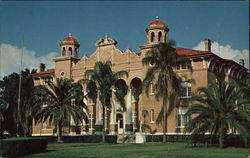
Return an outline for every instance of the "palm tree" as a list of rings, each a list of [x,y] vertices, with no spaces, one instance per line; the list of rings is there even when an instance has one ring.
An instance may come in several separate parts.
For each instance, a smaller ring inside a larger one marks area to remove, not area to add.
[[[137,87],[133,87],[133,85],[131,90],[135,106],[135,111],[137,117],[138,115],[139,100],[140,99],[139,97],[142,92],[142,86],[140,85]],[[140,124],[139,120],[138,116],[137,118],[136,116],[135,127],[138,128],[139,126],[139,122]],[[134,132],[136,132],[135,130]]]
[[[179,92],[181,88],[179,80],[174,71],[173,68],[176,64],[177,63],[187,60],[182,57],[176,54],[174,47],[173,49],[174,43],[173,41],[169,41],[168,43],[161,43],[159,44],[154,48],[148,51],[145,56],[142,60],[143,65],[149,66],[144,80],[143,81],[143,86],[146,93],[148,94],[149,88],[153,81],[155,81],[153,88],[155,92],[155,96],[158,101],[160,97],[162,97],[163,107],[163,116],[162,120],[163,126],[163,142],[166,142],[167,121],[167,101],[170,96],[169,94],[173,92],[174,91]]]
[[[21,100],[19,116],[18,118],[19,124],[22,128],[24,132],[24,136],[30,135],[31,134],[32,122],[32,115],[33,117],[32,109],[34,108],[32,103],[33,103],[34,85],[33,79],[28,76],[36,72],[33,68],[33,70],[25,69],[26,70],[22,71],[22,79]]]
[[[36,118],[36,122],[43,122],[49,119],[49,124],[53,123],[53,124],[57,126],[58,132],[57,134],[58,138],[58,142],[62,142],[62,125],[67,122],[70,117],[72,117],[75,123],[76,122],[84,120],[88,123],[88,117],[85,109],[87,108],[83,101],[84,95],[82,91],[82,87],[80,83],[73,83],[73,81],[69,79],[59,79],[57,78],[54,82],[48,81],[46,85],[42,85],[37,87],[35,93],[36,98],[34,103],[37,105],[35,110],[37,113]],[[48,106],[42,107],[45,103]]]
[[[97,96],[100,101],[102,108],[102,119],[103,123],[102,130],[102,141],[105,142],[105,113],[106,108],[110,108],[111,107],[112,89],[120,78],[124,76],[128,76],[128,72],[124,71],[121,71],[114,73],[111,68],[111,64],[110,60],[105,62],[96,62],[94,66],[94,69],[85,71],[85,79],[82,80],[83,83],[88,83],[91,81],[95,83],[96,84],[97,92]],[[118,88],[115,92],[116,97],[123,107],[125,108],[124,97],[127,94],[123,92],[125,91]]]
[[[209,88],[202,87],[197,90],[198,95],[192,97],[192,107],[188,110],[187,115],[198,114],[198,115],[189,121],[185,129],[188,132],[192,132],[191,139],[195,136],[199,134],[204,135],[206,131],[211,133],[210,141],[212,141],[213,137],[217,135],[219,138],[219,143],[220,147],[225,147],[225,142],[226,136],[230,128],[235,128],[236,130],[241,136],[246,144],[249,137],[249,132],[246,125],[247,121],[248,113],[245,107],[248,106],[249,108],[249,99],[243,98],[245,90],[245,88],[239,87],[236,83],[232,82],[223,82],[213,83],[213,82],[209,84]]]

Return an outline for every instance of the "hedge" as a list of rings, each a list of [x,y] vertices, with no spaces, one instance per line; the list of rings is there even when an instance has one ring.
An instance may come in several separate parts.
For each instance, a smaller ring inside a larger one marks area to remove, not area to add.
[[[188,139],[189,135],[166,135],[166,141],[169,142],[184,142]],[[146,135],[146,142],[162,142],[163,140],[163,135]]]
[[[211,141],[210,142],[211,135],[198,135],[194,136],[190,141],[190,135],[166,135],[166,138],[167,142],[187,142],[193,144],[212,144],[214,145],[219,144],[218,137],[219,136],[213,137],[215,138]],[[250,145],[250,140],[248,140],[248,144],[246,146],[240,136],[241,135],[230,134],[226,136],[226,140],[225,143],[227,146],[242,147],[249,147]],[[163,140],[163,135],[146,135],[146,142],[162,142]]]
[[[102,142],[102,135],[83,135],[79,136],[62,136],[62,138],[63,142],[70,143],[98,143]],[[108,143],[117,143],[117,135],[106,135],[105,138],[105,142]],[[57,141],[57,137],[55,136],[41,136],[47,138],[48,141],[51,142],[55,142]]]
[[[16,157],[28,154],[34,153],[41,152],[45,151],[48,143],[47,139],[45,138],[36,137],[36,138],[25,137],[22,137],[18,138],[9,138],[0,140],[0,155],[4,157]]]
[[[63,136],[62,138],[64,143],[65,142],[69,142],[67,143],[76,142],[91,143],[98,143],[102,142],[102,135],[85,135],[81,136]],[[105,142],[108,143],[116,143],[117,141],[117,136],[115,135],[106,135],[105,138]]]

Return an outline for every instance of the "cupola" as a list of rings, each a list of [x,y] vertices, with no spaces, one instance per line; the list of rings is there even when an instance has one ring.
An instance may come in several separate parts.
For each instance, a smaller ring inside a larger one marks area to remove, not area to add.
[[[64,38],[60,43],[61,52],[61,56],[64,57],[65,55],[65,57],[69,56],[71,57],[78,58],[79,53],[79,49],[80,45],[77,39],[73,37],[72,36],[70,32],[68,36],[69,37]]]
[[[151,44],[166,43],[168,40],[168,34],[169,28],[168,30],[168,25],[161,21],[157,15],[156,18],[156,19],[148,24],[148,25],[145,31],[147,32],[147,44]]]

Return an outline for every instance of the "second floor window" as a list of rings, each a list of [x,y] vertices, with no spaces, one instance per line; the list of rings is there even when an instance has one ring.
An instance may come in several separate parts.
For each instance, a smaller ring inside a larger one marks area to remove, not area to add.
[[[153,83],[150,83],[150,94],[153,95],[154,95],[154,87]]]
[[[182,91],[182,98],[188,98],[192,96],[192,90],[191,83],[187,82],[183,82],[181,83]]]
[[[150,111],[150,121],[152,124],[155,120],[154,119],[154,110],[152,108]]]
[[[191,61],[186,61],[188,62],[179,63],[176,65],[176,69],[179,70],[191,69],[192,65],[191,67]]]

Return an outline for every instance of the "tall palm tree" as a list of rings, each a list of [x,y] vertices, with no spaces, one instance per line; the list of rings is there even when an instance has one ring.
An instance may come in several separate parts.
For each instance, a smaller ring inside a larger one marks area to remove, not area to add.
[[[105,142],[105,118],[106,108],[107,108],[111,107],[112,89],[120,78],[124,76],[128,76],[128,72],[124,71],[115,72],[112,72],[111,66],[111,62],[109,61],[105,61],[107,62],[96,62],[94,66],[94,69],[85,71],[85,79],[82,80],[83,83],[88,83],[91,81],[95,83],[96,85],[97,96],[100,101],[102,108],[102,118],[103,122],[102,131],[102,141]],[[115,93],[116,97],[123,107],[125,108],[124,101],[124,96],[127,94],[123,92],[125,91],[123,90],[119,89],[115,91]]]
[[[70,117],[73,117],[74,122],[78,122],[84,120],[88,123],[88,117],[85,109],[87,108],[83,101],[84,95],[82,91],[82,87],[80,83],[73,83],[73,81],[69,79],[57,79],[53,81],[55,82],[48,81],[46,85],[42,85],[37,87],[35,91],[35,97],[36,95],[35,104],[37,105],[35,110],[37,113],[36,118],[36,122],[43,122],[49,120],[50,125],[52,123],[57,126],[58,132],[58,142],[62,142],[62,125],[67,122]],[[45,103],[47,106],[41,108]]]
[[[21,97],[19,117],[18,118],[19,124],[22,128],[24,132],[24,136],[27,136],[27,134],[31,134],[32,122],[32,116],[33,116],[32,112],[33,106],[32,102],[33,102],[34,83],[33,79],[28,76],[36,72],[33,68],[33,70],[25,69],[26,70],[22,71],[22,83],[21,88],[22,86],[21,93]]]
[[[142,92],[142,86],[140,85],[137,87],[133,87],[132,85],[131,90],[135,106],[135,110],[136,116],[138,116],[138,112],[139,102],[140,97],[139,97]],[[138,128],[140,124],[139,119],[139,117],[136,117],[135,124],[136,129],[140,129]],[[134,132],[136,132],[135,130]]]
[[[144,80],[143,81],[143,86],[146,93],[148,94],[149,88],[153,81],[154,83],[153,88],[155,92],[155,96],[158,101],[160,97],[162,97],[163,107],[163,119],[162,117],[163,131],[164,135],[163,136],[163,142],[166,142],[167,120],[167,101],[170,96],[171,91],[174,91],[179,92],[181,89],[180,82],[173,69],[173,68],[176,64],[177,63],[185,61],[186,59],[176,54],[175,49],[172,47],[175,45],[174,41],[170,41],[166,43],[161,43],[156,46],[156,47],[148,51],[145,56],[142,60],[143,65],[149,66]]]
[[[212,134],[210,138],[212,142],[213,137],[217,135],[219,138],[219,143],[220,147],[225,147],[225,142],[226,136],[230,128],[235,128],[237,132],[241,135],[246,144],[249,137],[249,130],[246,125],[247,123],[247,119],[249,114],[245,107],[248,106],[249,108],[249,99],[244,98],[245,88],[239,87],[236,83],[232,82],[221,82],[215,83],[211,82],[209,85],[209,88],[202,87],[197,90],[198,94],[192,97],[192,107],[188,110],[187,115],[196,114],[198,115],[190,120],[186,126],[185,130],[192,133],[191,138],[198,134],[205,134],[205,132],[209,132]]]

